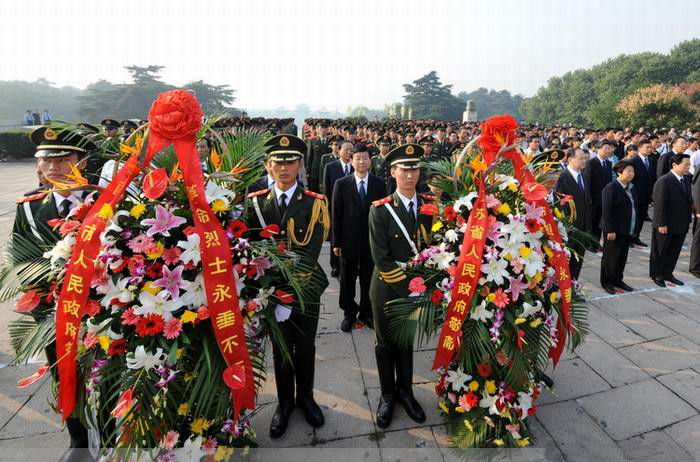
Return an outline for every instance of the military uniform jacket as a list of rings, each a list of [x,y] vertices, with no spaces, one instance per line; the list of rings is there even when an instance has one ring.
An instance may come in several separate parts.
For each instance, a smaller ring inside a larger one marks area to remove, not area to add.
[[[386,198],[374,202],[369,214],[369,243],[372,257],[376,267],[372,277],[376,290],[386,292],[384,287],[388,287],[390,293],[380,293],[381,298],[391,299],[408,296],[409,292],[408,287],[409,279],[402,265],[412,258],[415,254],[411,245],[405,237],[400,227],[387,208],[388,203],[407,231],[418,252],[427,246],[432,223],[432,216],[418,213],[414,228],[410,226],[410,216],[396,192]],[[426,194],[418,194],[418,208],[434,200],[434,197]]]
[[[332,153],[323,154],[321,158],[319,163],[319,167],[317,173],[317,177],[319,180],[319,184],[324,179],[325,175],[325,167],[332,162],[339,159],[339,156],[334,154]]]
[[[53,231],[47,223],[50,220],[59,218],[58,210],[52,193],[42,192],[24,197],[17,201],[17,208],[12,233],[34,238],[40,244],[54,245],[60,237],[58,233]],[[89,194],[89,190],[82,192],[82,200]]]
[[[330,149],[327,142],[328,140],[328,136],[323,140],[317,138],[311,139],[308,143],[307,154],[305,160],[305,165],[307,166],[308,170],[309,183],[317,187],[320,178],[319,173],[320,164],[322,156],[327,153]]]
[[[316,277],[321,283],[319,296],[328,285],[328,281],[324,272],[318,262],[322,244],[326,240],[330,223],[325,196],[305,190],[297,182],[297,187],[292,198],[288,202],[286,214],[282,214],[279,205],[279,201],[274,188],[261,190],[248,195],[248,199],[253,202],[249,221],[252,227],[261,228],[274,224],[279,226],[280,231],[276,238],[284,241],[287,245],[287,249],[299,254],[303,263],[314,270]],[[297,274],[303,283],[305,273]],[[261,223],[257,211],[259,209],[263,223]]]

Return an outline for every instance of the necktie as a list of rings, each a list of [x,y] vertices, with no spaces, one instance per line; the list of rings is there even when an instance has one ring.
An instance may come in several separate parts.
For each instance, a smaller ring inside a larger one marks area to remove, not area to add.
[[[358,191],[360,199],[360,203],[363,208],[365,207],[367,199],[366,190],[364,184],[364,180],[361,180],[359,185],[359,189]]]
[[[577,181],[578,185],[582,192],[583,190],[584,192],[584,183],[582,177],[583,176],[579,173],[577,177]]]
[[[412,231],[415,227],[415,217],[414,202],[410,201],[408,205],[408,211],[410,218],[410,230]]]
[[[350,173],[349,171],[349,167],[350,166],[346,165],[344,167],[344,175],[346,175],[346,176]]]
[[[64,199],[61,203],[58,212],[60,218],[66,218],[68,215],[70,211],[71,201],[68,199]]]
[[[280,196],[279,205],[282,216],[286,215],[287,207],[287,197],[285,193],[282,193]]]
[[[644,156],[646,157],[643,157],[644,162],[646,170],[649,171],[649,164],[648,157]]]
[[[683,184],[684,190],[687,196],[690,196],[690,190],[688,182],[686,178],[684,177],[681,178],[681,183]]]

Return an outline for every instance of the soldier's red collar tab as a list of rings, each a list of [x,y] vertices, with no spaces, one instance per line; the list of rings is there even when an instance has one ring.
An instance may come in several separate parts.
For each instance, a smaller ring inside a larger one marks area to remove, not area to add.
[[[326,196],[322,194],[307,190],[304,190],[304,194],[311,197],[315,199],[324,200],[326,200]]]
[[[48,191],[44,191],[29,196],[23,197],[17,200],[16,203],[19,204],[30,202],[42,199],[47,195]]]
[[[266,194],[272,190],[270,188],[266,188],[268,189],[265,189],[249,193],[250,194],[247,194],[246,198],[252,198]]]
[[[436,196],[431,194],[426,193],[422,193],[418,195],[424,200],[427,201],[434,201],[436,198]]]
[[[392,196],[390,195],[382,199],[374,201],[372,203],[374,207],[379,207],[387,203],[391,202],[392,198]]]

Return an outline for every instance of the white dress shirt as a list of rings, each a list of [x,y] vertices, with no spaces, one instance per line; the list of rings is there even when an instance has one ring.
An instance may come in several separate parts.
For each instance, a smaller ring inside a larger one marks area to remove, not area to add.
[[[279,205],[280,198],[282,194],[286,194],[286,202],[287,207],[290,203],[291,199],[293,196],[297,187],[297,181],[288,189],[284,191],[280,189],[277,182],[275,182],[274,187],[275,192],[277,200]]]
[[[407,212],[409,211],[409,203],[413,202],[414,206],[413,208],[414,210],[414,218],[417,218],[418,204],[417,197],[416,193],[412,198],[407,198],[397,191],[397,194],[401,200]]]

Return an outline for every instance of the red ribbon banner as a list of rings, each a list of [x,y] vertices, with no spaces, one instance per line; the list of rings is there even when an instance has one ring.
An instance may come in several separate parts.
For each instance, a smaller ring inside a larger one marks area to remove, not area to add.
[[[478,177],[479,193],[468,219],[467,226],[460,252],[452,295],[451,302],[443,324],[433,364],[432,370],[448,366],[461,342],[461,328],[468,314],[481,272],[481,265],[484,247],[488,230],[488,211],[486,204],[484,184],[480,176]]]

